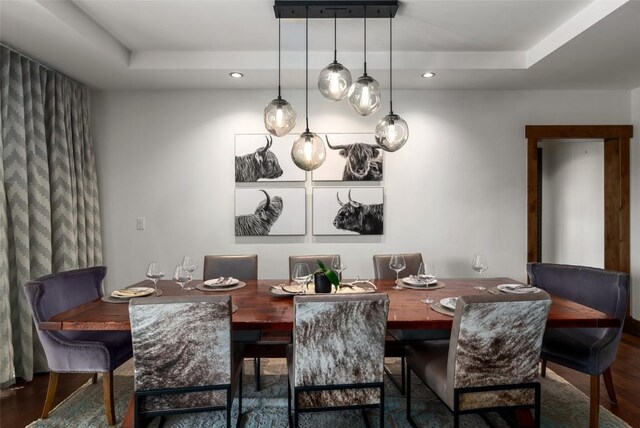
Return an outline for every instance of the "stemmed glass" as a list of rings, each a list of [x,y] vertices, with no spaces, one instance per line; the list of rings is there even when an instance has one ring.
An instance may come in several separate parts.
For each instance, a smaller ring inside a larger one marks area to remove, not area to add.
[[[417,275],[416,275],[420,282],[423,282],[425,285],[425,298],[420,300],[422,303],[429,304],[433,303],[433,299],[430,299],[428,295],[428,285],[431,280],[435,278],[435,267],[433,264],[421,262],[418,269]]]
[[[399,284],[399,272],[406,268],[406,263],[404,257],[401,255],[395,254],[391,256],[389,264],[390,269],[396,271],[396,280],[393,289],[399,290],[403,288]]]
[[[183,265],[177,265],[174,271],[173,280],[180,285],[182,290],[185,291],[184,285],[192,280],[190,274]]]
[[[146,277],[151,280],[154,284],[155,293],[157,294],[157,281],[164,277],[165,275],[160,266],[158,262],[150,262],[146,273]]]
[[[342,272],[346,269],[347,265],[345,261],[341,257],[340,255],[337,255],[332,258],[331,267],[331,268],[337,272],[339,277],[340,281],[342,281]]]
[[[189,275],[189,281],[187,281],[187,285],[193,278],[193,272],[197,269],[198,265],[194,258],[190,256],[184,256],[181,265],[184,269]],[[184,290],[193,290],[194,288],[193,286],[189,286],[191,287],[184,288]]]
[[[482,254],[474,254],[472,259],[471,266],[474,271],[478,272],[478,278],[480,278],[483,272],[488,269],[488,261],[486,255]],[[478,290],[484,290],[487,288],[483,286],[475,286],[474,288]]]
[[[302,293],[306,295],[307,289],[307,285],[309,281],[311,276],[309,266],[305,263],[296,263],[293,270],[292,275],[292,279],[302,287]]]

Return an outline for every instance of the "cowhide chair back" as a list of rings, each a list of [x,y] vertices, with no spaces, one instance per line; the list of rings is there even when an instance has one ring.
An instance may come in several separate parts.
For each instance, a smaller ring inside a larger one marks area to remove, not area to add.
[[[235,366],[232,353],[231,300],[229,295],[217,296],[179,296],[132,299],[129,305],[134,361],[134,380],[135,392],[144,395],[138,402],[138,412],[179,411],[187,409],[217,408],[230,406],[229,396],[233,397],[234,370],[238,370]],[[145,391],[191,387],[205,387],[222,386],[216,390],[144,396]]]
[[[542,339],[551,302],[549,295],[543,291],[535,294],[485,295],[460,296],[457,304],[449,349],[447,365],[447,396],[442,398],[453,407],[454,399],[454,389],[530,383],[537,380]],[[458,410],[480,409],[484,407],[495,407],[521,405],[533,405],[535,400],[533,388],[525,389],[501,390],[465,393],[460,394]]]
[[[290,370],[290,381],[295,388],[317,385],[336,385],[378,383],[383,383],[383,373],[385,334],[389,304],[388,295],[375,293],[363,295],[326,295],[296,296],[294,300],[295,314],[293,342],[293,366]],[[299,392],[296,408],[365,405],[380,403],[382,398],[380,388],[368,388]]]

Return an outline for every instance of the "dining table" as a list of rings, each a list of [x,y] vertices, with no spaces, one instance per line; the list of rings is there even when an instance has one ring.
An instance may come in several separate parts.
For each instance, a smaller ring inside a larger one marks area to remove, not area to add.
[[[268,279],[246,280],[246,287],[230,290],[203,291],[198,289],[183,291],[178,284],[170,280],[161,280],[156,284],[163,296],[198,295],[227,293],[231,295],[232,303],[239,308],[232,316],[233,330],[270,330],[289,331],[293,329],[293,302],[292,295],[274,294],[271,288],[290,281],[288,280]],[[389,298],[389,308],[387,325],[388,329],[451,329],[453,317],[434,311],[430,305],[419,301],[425,297],[425,290],[404,288],[394,290],[395,280],[375,279],[376,292],[386,293]],[[130,330],[128,304],[109,303],[98,298],[53,316],[39,323],[38,328],[44,330]],[[615,327],[620,325],[618,320],[606,314],[573,301],[552,295],[552,302],[547,321],[547,327],[556,328],[585,327]],[[429,291],[429,297],[438,302],[443,298],[487,293],[500,284],[515,284],[520,282],[509,278],[442,278],[437,281],[445,287]],[[154,286],[150,280],[144,280],[131,286]],[[191,285],[202,284],[202,280],[194,280]]]
[[[274,287],[289,284],[289,280],[270,279],[244,280],[245,286],[229,290],[222,288],[203,292],[202,280],[191,281],[190,286],[201,286],[190,290],[184,290],[175,281],[161,280],[156,284],[163,296],[199,295],[227,293],[231,295],[232,303],[238,308],[232,315],[232,326],[234,330],[292,331],[294,322],[293,295],[272,292]],[[388,329],[452,329],[453,316],[433,310],[432,305],[421,302],[425,297],[425,289],[407,288],[395,289],[396,280],[376,279],[371,281],[375,287],[375,292],[386,293],[389,298]],[[130,330],[128,304],[108,302],[100,298],[91,301],[53,316],[39,323],[38,328],[45,330]],[[606,314],[567,299],[551,295],[552,301],[547,320],[547,327],[558,328],[584,327],[588,328],[615,327],[621,325],[618,320]],[[429,297],[436,303],[446,298],[494,292],[499,284],[517,284],[521,282],[508,278],[438,278],[438,289],[428,290]],[[133,398],[123,420],[123,427],[133,427]],[[524,426],[528,426],[531,419],[529,412],[519,412],[518,419],[525,421]],[[154,286],[149,279],[130,285],[138,287]],[[393,357],[393,343],[388,343],[386,353]]]

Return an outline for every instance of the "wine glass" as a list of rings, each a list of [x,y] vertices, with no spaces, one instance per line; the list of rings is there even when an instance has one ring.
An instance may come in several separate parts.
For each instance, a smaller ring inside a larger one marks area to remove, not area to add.
[[[421,262],[418,269],[417,275],[416,275],[420,282],[423,282],[425,285],[425,298],[420,300],[422,303],[429,304],[433,303],[433,299],[430,299],[428,295],[428,286],[430,281],[436,277],[435,272],[435,268],[434,264]]]
[[[150,262],[146,273],[146,277],[151,280],[154,284],[154,289],[157,294],[157,281],[164,277],[165,275],[160,266],[158,262]]]
[[[303,294],[306,294],[306,288],[311,276],[309,266],[305,263],[296,263],[293,270],[292,275],[292,279],[302,287]]]
[[[398,290],[403,288],[399,284],[399,272],[406,268],[406,263],[403,255],[395,254],[391,256],[389,264],[389,269],[396,271],[396,277],[395,286],[392,288]]]
[[[185,284],[191,281],[191,275],[183,265],[176,265],[173,276],[173,280],[178,283],[183,291],[185,291]]]
[[[184,269],[189,273],[191,278],[193,278],[193,272],[197,269],[198,265],[194,258],[190,256],[184,256],[181,264]]]
[[[331,267],[331,268],[337,272],[339,277],[340,281],[342,281],[342,272],[346,269],[347,265],[345,261],[341,257],[340,255],[337,255],[332,258]]]
[[[478,272],[478,278],[480,279],[483,272],[488,269],[488,261],[486,255],[482,254],[474,254],[472,259],[471,266],[474,271]],[[486,289],[486,287],[478,285],[473,288],[481,291]]]

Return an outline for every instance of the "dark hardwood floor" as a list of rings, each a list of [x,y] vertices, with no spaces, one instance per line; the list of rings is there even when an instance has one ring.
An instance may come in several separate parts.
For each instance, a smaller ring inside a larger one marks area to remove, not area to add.
[[[619,348],[617,361],[613,364],[612,372],[618,400],[617,406],[610,403],[603,382],[601,382],[601,404],[633,427],[640,427],[640,408],[637,404],[640,400],[640,337],[624,334]],[[38,374],[31,383],[20,382],[12,387],[2,390],[0,405],[0,427],[5,428],[11,428],[22,427],[39,418],[46,393],[48,378],[48,374]],[[90,375],[80,374],[61,375],[54,405],[56,405],[76,389],[90,379]],[[585,375],[554,364],[549,363],[548,367],[571,383],[588,396],[589,392],[589,377]]]

